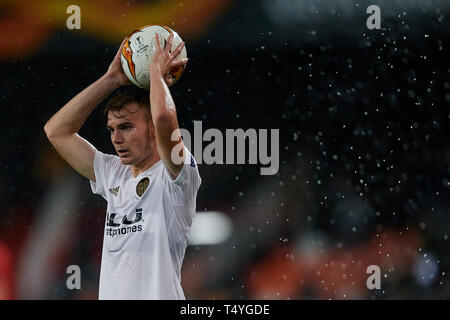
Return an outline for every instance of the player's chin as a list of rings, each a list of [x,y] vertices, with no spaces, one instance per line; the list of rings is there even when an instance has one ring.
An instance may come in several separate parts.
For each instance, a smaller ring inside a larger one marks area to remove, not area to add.
[[[132,165],[133,163],[133,159],[131,157],[127,156],[119,156],[122,163],[122,164],[127,165]]]

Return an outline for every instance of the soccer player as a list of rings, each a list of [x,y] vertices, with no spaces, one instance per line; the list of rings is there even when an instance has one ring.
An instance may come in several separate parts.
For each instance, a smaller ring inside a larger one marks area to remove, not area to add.
[[[106,105],[107,125],[111,140],[118,156],[103,153],[77,134],[80,128],[94,108],[118,87],[131,84],[122,70],[120,55],[126,39],[122,43],[106,73],[96,81],[73,98],[47,122],[44,129],[49,140],[62,157],[79,173],[89,179],[93,193],[101,195],[107,202],[106,223],[104,233],[99,288],[99,299],[185,299],[181,284],[180,272],[186,249],[189,231],[196,208],[196,196],[201,182],[196,161],[184,145],[180,136],[175,134],[178,139],[172,139],[172,135],[178,128],[176,109],[168,87],[172,79],[170,71],[187,63],[187,59],[177,58],[183,47],[183,42],[172,52],[173,34],[168,38],[166,46],[162,49],[157,34],[156,39],[157,48],[150,62],[150,93],[132,86],[113,96]]]

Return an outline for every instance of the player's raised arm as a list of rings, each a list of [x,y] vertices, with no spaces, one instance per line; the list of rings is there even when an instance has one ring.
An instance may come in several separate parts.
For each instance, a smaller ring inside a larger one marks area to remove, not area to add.
[[[106,73],[100,78],[73,98],[56,113],[51,118],[45,125],[44,130],[49,140],[61,156],[78,172],[85,177],[95,182],[94,165],[95,148],[88,142],[77,134],[77,133],[93,109],[104,99],[117,88],[122,85],[131,84],[122,70],[120,58],[121,50],[126,40],[125,38],[122,43]]]
[[[173,40],[173,33],[169,36],[168,41],[164,49],[161,48],[158,34],[156,34],[156,50],[150,62],[150,101],[152,118],[155,129],[156,141],[160,157],[171,174],[173,179],[177,177],[183,166],[183,162],[173,161],[172,156],[172,150],[177,144],[182,143],[181,137],[176,141],[171,141],[172,134],[175,130],[179,129],[176,112],[175,105],[166,82],[170,83],[170,79],[167,78],[170,71],[175,68],[186,64],[188,59],[177,59],[177,58],[184,46],[184,42],[180,43],[172,53],[170,50]],[[179,156],[182,160],[185,157],[184,148],[177,148],[180,152]]]

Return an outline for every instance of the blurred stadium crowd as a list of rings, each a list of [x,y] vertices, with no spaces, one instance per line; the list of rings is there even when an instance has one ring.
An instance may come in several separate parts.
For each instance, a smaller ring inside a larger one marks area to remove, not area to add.
[[[450,88],[449,41],[450,5],[445,1],[424,2],[418,1],[295,1],[109,1],[106,23],[89,6],[104,5],[105,1],[81,1],[82,30],[66,30],[64,0],[53,11],[49,1],[1,2],[0,24],[7,32],[0,35],[1,104],[6,125],[1,126],[0,221],[0,299],[97,299],[97,295],[106,202],[90,192],[89,182],[71,170],[46,141],[43,125],[56,110],[105,72],[122,38],[136,27],[147,24],[166,24],[176,29],[186,42],[190,60],[182,79],[171,89],[178,111],[180,127],[192,130],[194,120],[201,120],[204,128],[280,129],[280,169],[275,176],[260,176],[259,165],[199,165],[203,182],[197,198],[197,217],[207,216],[213,211],[222,213],[228,222],[229,234],[217,244],[193,243],[187,249],[182,271],[182,282],[187,299],[446,299],[450,297],[449,273],[450,187],[449,119]],[[101,151],[112,153],[101,104],[79,132]],[[365,9],[371,4],[381,6],[382,30],[367,30]],[[68,265],[79,265],[82,273],[82,290],[67,290]],[[369,290],[366,286],[367,266],[378,265],[381,270],[381,290]],[[58,8],[62,16],[49,16]]]

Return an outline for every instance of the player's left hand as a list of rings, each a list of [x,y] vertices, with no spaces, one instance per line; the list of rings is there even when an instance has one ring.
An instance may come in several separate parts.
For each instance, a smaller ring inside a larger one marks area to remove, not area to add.
[[[166,45],[164,49],[161,48],[159,39],[159,35],[157,32],[155,35],[156,48],[154,53],[150,62],[150,75],[153,76],[157,75],[164,79],[164,80],[169,87],[173,81],[172,74],[171,76],[170,71],[181,66],[185,66],[188,60],[187,58],[182,59],[177,58],[186,43],[183,42],[178,45],[173,52],[171,50],[174,36],[171,32]]]
[[[113,81],[114,84],[118,87],[118,86],[131,85],[132,83],[128,78],[124,72],[122,67],[121,60],[122,51],[125,44],[128,39],[127,36],[122,42],[117,52],[106,73],[106,76]]]

